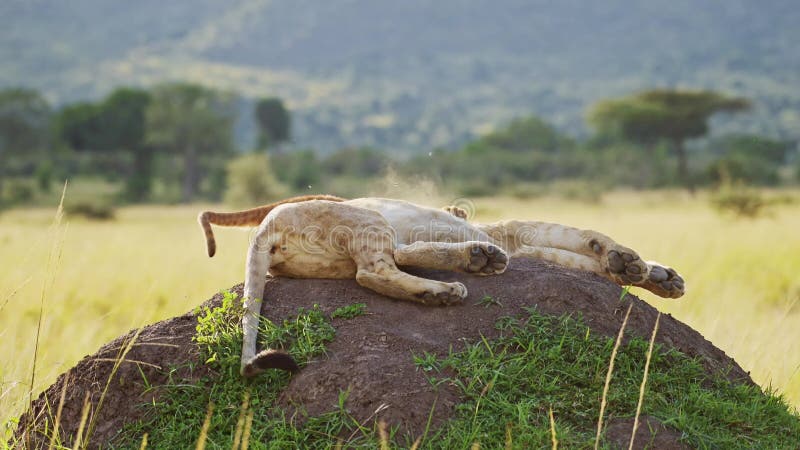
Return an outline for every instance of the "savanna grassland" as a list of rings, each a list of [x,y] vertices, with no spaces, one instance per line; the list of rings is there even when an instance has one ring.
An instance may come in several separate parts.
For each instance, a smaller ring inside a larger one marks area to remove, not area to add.
[[[212,259],[207,258],[195,214],[208,205],[183,206],[139,206],[120,209],[114,221],[96,222],[66,216],[60,226],[53,228],[54,208],[8,210],[0,215],[0,409],[0,424],[5,424],[19,414],[29,396],[40,309],[43,304],[33,387],[34,395],[54,381],[57,375],[109,340],[130,329],[185,312],[217,292],[243,280],[247,230],[218,230],[218,254]],[[660,309],[691,325],[734,358],[764,387],[772,386],[796,407],[800,406],[800,260],[800,203],[776,205],[768,216],[756,219],[735,219],[714,212],[704,194],[693,197],[679,192],[608,193],[599,204],[549,197],[524,200],[508,197],[474,199],[476,221],[489,221],[512,218],[550,221],[600,230],[640,252],[644,258],[657,260],[676,267],[687,281],[688,293],[682,300],[662,300],[638,289],[633,292]],[[451,199],[430,197],[413,199],[431,205],[445,205]]]

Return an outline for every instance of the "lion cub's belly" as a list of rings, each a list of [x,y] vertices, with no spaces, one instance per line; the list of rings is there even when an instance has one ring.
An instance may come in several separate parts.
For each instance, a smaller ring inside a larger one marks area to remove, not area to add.
[[[336,250],[328,246],[300,245],[298,241],[291,240],[278,247],[276,246],[272,256],[272,263],[269,270],[271,274],[278,276],[302,278],[354,278],[357,270],[356,265],[352,258],[344,252]]]

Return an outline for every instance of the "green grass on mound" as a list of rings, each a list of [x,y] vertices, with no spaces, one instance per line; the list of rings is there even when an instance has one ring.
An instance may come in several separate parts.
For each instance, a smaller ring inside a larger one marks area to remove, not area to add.
[[[451,383],[459,389],[464,401],[456,409],[455,417],[440,429],[428,429],[423,436],[404,436],[390,428],[383,443],[376,423],[360,423],[349,414],[345,405],[348,393],[342,391],[337,409],[319,417],[306,417],[301,426],[273,404],[290,378],[285,372],[271,371],[249,384],[238,376],[242,336],[238,321],[238,301],[233,294],[226,294],[221,307],[201,311],[196,338],[214,375],[187,385],[182,379],[160,388],[163,393],[156,403],[143,405],[147,418],[126,428],[115,442],[115,448],[139,448],[146,432],[149,448],[192,448],[203,438],[207,449],[248,448],[290,449],[343,447],[348,448],[410,447],[419,438],[423,448],[469,448],[476,442],[485,448],[548,448],[552,447],[551,409],[559,448],[593,448],[602,392],[615,340],[590,334],[579,318],[543,316],[531,308],[526,316],[502,318],[496,325],[502,336],[494,340],[481,340],[443,358],[432,355],[409,355],[409,361],[427,373],[431,384]],[[686,444],[698,448],[795,448],[800,439],[800,420],[781,397],[706,374],[699,362],[677,351],[656,346],[652,356],[642,412],[680,431]],[[325,345],[336,337],[329,318],[317,306],[279,324],[262,319],[260,332],[265,346],[286,348],[302,366],[325,354]],[[631,417],[635,414],[649,342],[636,338],[618,349],[604,421]],[[365,312],[360,305],[334,312],[334,316],[351,318]]]

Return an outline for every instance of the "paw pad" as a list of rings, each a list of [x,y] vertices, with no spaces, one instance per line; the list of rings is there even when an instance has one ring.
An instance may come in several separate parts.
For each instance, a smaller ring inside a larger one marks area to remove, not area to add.
[[[496,246],[490,244],[486,245],[474,245],[469,252],[469,261],[466,267],[466,271],[470,273],[491,274],[500,273],[504,271],[508,263],[508,257],[503,250]]]

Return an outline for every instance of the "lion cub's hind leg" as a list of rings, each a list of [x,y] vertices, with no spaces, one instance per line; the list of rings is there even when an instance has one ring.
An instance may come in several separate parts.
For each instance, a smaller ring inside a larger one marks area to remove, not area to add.
[[[396,265],[394,260],[388,252],[376,252],[370,255],[366,254],[357,255],[356,262],[358,266],[356,280],[360,285],[392,298],[411,301],[431,305],[449,305],[459,302],[467,296],[467,288],[461,283],[457,282],[449,283],[417,277],[401,271]]]
[[[487,242],[473,241],[456,243],[436,242],[418,242],[408,245],[399,246],[394,253],[394,259],[400,266],[409,266],[441,270],[461,271],[481,275],[489,275],[500,274],[506,270],[509,259],[505,251],[497,246]]]

